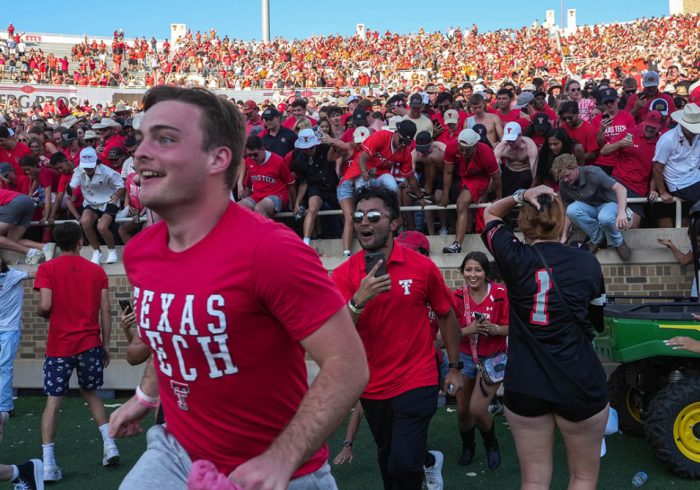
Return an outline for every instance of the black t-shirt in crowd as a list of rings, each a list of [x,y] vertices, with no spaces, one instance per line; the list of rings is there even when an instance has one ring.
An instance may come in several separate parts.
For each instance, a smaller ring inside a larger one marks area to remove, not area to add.
[[[281,126],[275,137],[266,132],[262,137],[263,148],[284,157],[291,151],[294,149],[294,144],[297,138],[297,134],[293,131],[287,128]]]
[[[335,161],[329,161],[327,158],[330,147],[327,143],[316,146],[314,155],[308,155],[301,150],[295,150],[292,157],[292,169],[299,178],[300,181],[306,181],[309,186],[314,186],[325,191],[335,191],[339,181],[335,167]]]
[[[544,242],[531,245],[522,243],[502,221],[493,221],[487,225],[481,237],[494,257],[507,287],[510,305],[509,339],[508,350],[509,356],[504,382],[504,389],[571,407],[594,406],[607,401],[606,377],[599,359],[592,346],[593,328],[589,320],[589,304],[602,304],[604,300],[604,282],[601,267],[595,256],[586,250],[551,242]],[[549,274],[533,247],[538,249],[551,269]],[[555,280],[564,298],[560,297],[550,280]],[[571,315],[564,305],[565,300]]]

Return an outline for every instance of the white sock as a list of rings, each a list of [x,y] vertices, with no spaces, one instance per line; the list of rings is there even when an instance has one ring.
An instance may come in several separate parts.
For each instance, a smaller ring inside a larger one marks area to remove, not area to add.
[[[351,251],[349,250],[344,250],[343,253],[344,256],[349,256],[351,255]]]
[[[12,475],[10,481],[12,481],[16,480],[19,476],[19,470],[17,466],[18,465],[11,465],[12,469]]]
[[[103,439],[104,446],[105,445],[115,445],[115,444],[114,440],[110,437],[108,433],[109,431],[109,423],[104,423],[103,425],[99,426],[99,430]]]
[[[303,238],[303,241],[305,244],[310,246],[311,242],[311,239],[309,238]]]
[[[54,443],[50,443],[48,444],[42,444],[43,462],[45,466],[56,466],[54,451]]]

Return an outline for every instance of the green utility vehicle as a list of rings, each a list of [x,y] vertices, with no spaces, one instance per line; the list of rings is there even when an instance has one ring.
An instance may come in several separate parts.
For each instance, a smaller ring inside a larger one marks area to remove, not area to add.
[[[677,474],[685,478],[700,479],[700,355],[686,350],[674,350],[663,341],[680,335],[700,340],[700,321],[694,320],[692,313],[700,314],[700,303],[690,298],[648,298],[632,297],[612,299],[605,308],[605,330],[596,336],[595,344],[598,354],[620,364],[609,378],[608,385],[611,404],[618,412],[620,430],[627,435],[646,435],[657,456]],[[700,202],[691,209],[690,236],[692,245],[696,281],[700,264],[698,241],[700,237]]]

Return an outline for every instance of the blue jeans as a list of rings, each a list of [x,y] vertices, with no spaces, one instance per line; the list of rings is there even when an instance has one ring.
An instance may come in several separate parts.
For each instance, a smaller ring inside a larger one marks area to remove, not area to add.
[[[14,359],[18,348],[20,336],[20,329],[9,331],[0,331],[0,412],[8,412],[14,409],[12,392]]]
[[[617,203],[611,202],[596,206],[591,205],[580,201],[575,201],[567,207],[566,213],[571,222],[581,229],[589,236],[592,243],[599,244],[606,238],[609,246],[616,247],[620,246],[623,241],[623,237],[617,227],[616,222],[618,208]]]

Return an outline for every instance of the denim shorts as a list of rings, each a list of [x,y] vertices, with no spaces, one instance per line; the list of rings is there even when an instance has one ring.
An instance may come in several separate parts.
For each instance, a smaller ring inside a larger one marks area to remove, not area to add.
[[[460,351],[459,354],[459,360],[463,362],[463,367],[461,371],[460,371],[462,375],[471,379],[476,379],[478,371],[477,367],[474,363],[473,359],[471,355]],[[443,378],[445,377],[448,370],[448,359],[446,350],[443,349],[443,360],[439,370]]]
[[[97,390],[103,383],[104,359],[104,350],[100,345],[73,356],[59,357],[46,357],[44,363],[44,393],[51,396],[67,396],[69,387],[69,382],[73,369],[76,369],[80,388],[89,391]]]
[[[349,179],[344,181],[338,186],[337,191],[337,198],[338,202],[349,199],[353,199],[354,187],[354,181]]]
[[[279,196],[272,194],[265,197],[257,201],[250,196],[243,199],[251,202],[255,205],[265,199],[268,199],[272,201],[274,205],[274,209],[275,213],[279,213],[282,209],[285,203]]]

